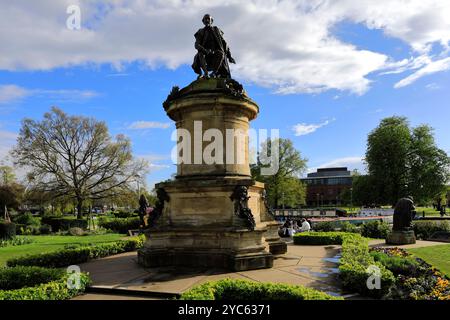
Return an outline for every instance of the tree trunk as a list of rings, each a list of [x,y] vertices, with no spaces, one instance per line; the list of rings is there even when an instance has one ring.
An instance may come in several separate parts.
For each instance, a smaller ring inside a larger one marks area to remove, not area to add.
[[[77,198],[77,219],[82,219],[83,215],[82,213],[82,209],[83,199],[81,198]]]

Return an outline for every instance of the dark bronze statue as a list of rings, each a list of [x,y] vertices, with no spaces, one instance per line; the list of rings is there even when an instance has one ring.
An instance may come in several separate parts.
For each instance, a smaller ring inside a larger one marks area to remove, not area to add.
[[[144,218],[147,213],[147,209],[149,206],[149,204],[147,199],[143,193],[140,197],[139,202],[139,213],[140,223],[142,227],[145,227],[145,223]]]
[[[205,27],[198,30],[195,34],[195,47],[198,51],[194,58],[194,61],[192,67],[195,72],[199,75],[198,78],[207,78],[211,77],[226,78],[231,78],[231,76],[228,62],[235,63],[235,60],[232,58],[229,47],[223,37],[223,33],[217,26],[212,26],[213,18],[207,13],[202,20]]]
[[[230,198],[234,203],[235,210],[235,214],[241,218],[245,219],[248,229],[253,230],[255,229],[256,225],[253,214],[252,214],[251,210],[248,206],[248,201],[250,198],[248,195],[248,188],[245,186],[237,186],[234,191]]]
[[[412,229],[412,220],[415,215],[415,208],[412,197],[407,197],[399,200],[395,207],[393,219],[393,231],[408,231]]]

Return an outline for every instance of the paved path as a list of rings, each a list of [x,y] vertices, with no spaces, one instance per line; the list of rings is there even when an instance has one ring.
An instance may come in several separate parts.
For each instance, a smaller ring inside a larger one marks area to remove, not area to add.
[[[150,268],[146,269],[138,266],[136,252],[130,252],[85,263],[80,265],[82,271],[89,272],[93,281],[91,292],[86,295],[75,298],[79,300],[122,299],[135,299],[139,297],[143,299],[170,298],[176,296],[193,287],[202,283],[226,278],[239,279],[246,279],[261,282],[283,283],[294,285],[301,285],[323,291],[333,295],[342,295],[338,278],[338,262],[340,246],[298,246],[288,243],[288,253],[275,258],[273,268],[238,272],[231,272],[226,270],[209,268],[186,268],[178,267]],[[404,248],[412,248],[443,244],[438,242],[419,241],[414,245],[400,246]],[[371,246],[385,246],[384,240],[373,240],[369,242]]]

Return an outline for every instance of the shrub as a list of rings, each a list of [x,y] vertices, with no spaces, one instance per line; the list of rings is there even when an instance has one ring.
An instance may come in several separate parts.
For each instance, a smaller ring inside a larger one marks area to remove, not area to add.
[[[340,300],[343,298],[337,298],[320,291],[300,286],[295,286],[283,284],[265,283],[258,283],[246,280],[225,279],[214,282],[208,282],[194,288],[182,294],[180,300],[252,300],[256,301],[267,300]]]
[[[387,270],[380,262],[376,262],[369,252],[368,243],[368,239],[356,235],[352,237],[347,237],[343,240],[339,270],[340,271],[339,276],[342,281],[343,288],[349,291],[354,291],[366,296],[380,298],[389,293],[390,289],[395,282],[395,278],[391,271]],[[370,275],[368,267],[370,266],[378,267],[380,271],[381,289],[376,289],[370,290],[367,285],[367,280]]]
[[[444,231],[445,232],[450,232],[450,225],[448,221],[415,221],[413,224],[415,234],[418,239],[422,239],[424,240],[428,239],[436,232]]]
[[[7,240],[0,240],[0,247],[15,246],[23,245],[31,243],[35,242],[34,241],[34,240],[29,238],[23,237],[14,237],[14,238]]]
[[[45,235],[51,234],[52,233],[52,229],[50,225],[45,224],[41,225],[40,230],[39,228],[40,234]]]
[[[114,218],[110,219],[100,218],[99,221],[98,225],[103,228],[108,229],[109,229],[115,232],[124,234],[128,233],[128,230],[138,229],[140,226],[140,219],[138,218]]]
[[[6,268],[0,269],[0,290],[11,290],[20,289],[26,287],[32,287],[40,284],[45,283],[59,279],[64,275],[64,271],[60,269],[52,269],[39,267],[29,266],[18,266],[13,268]]]
[[[327,232],[334,231],[336,227],[335,223],[331,221],[327,221],[329,222],[320,222],[314,225],[313,229],[315,230],[313,231]]]
[[[352,237],[358,235],[353,233],[337,232],[308,232],[306,233],[296,233],[293,237],[294,244],[299,245],[339,245],[343,243],[343,240],[347,237]]]
[[[40,226],[41,223],[39,218],[32,215],[31,212],[27,212],[23,214],[21,214],[19,215],[14,218],[14,222],[21,225],[30,226]]]
[[[80,236],[84,235],[84,230],[80,228],[76,227],[74,227],[69,229],[68,233],[73,236]]]
[[[382,264],[395,275],[401,274],[404,275],[410,275],[415,274],[419,266],[417,260],[410,256],[408,257],[394,256],[390,256],[387,254],[382,252],[372,251],[370,253],[374,260]]]
[[[119,211],[117,212],[112,212],[112,215],[116,218],[127,218],[134,217],[138,216],[138,213],[126,211]]]
[[[16,267],[0,269],[0,300],[62,300],[69,299],[83,292],[90,282],[88,275],[83,273],[80,274],[80,284],[79,288],[68,288],[67,284],[69,279],[67,274],[63,270],[32,267]]]
[[[4,221],[0,221],[0,240],[9,240],[15,237],[16,235],[16,225],[13,223],[8,222]]]
[[[377,221],[371,221],[363,224],[361,230],[361,235],[364,237],[370,238],[385,239],[390,231],[390,227],[388,223],[381,221],[375,220]]]
[[[43,217],[41,221],[43,223],[41,224],[46,224],[51,226],[53,232],[66,231],[67,231],[71,228],[77,227],[82,229],[86,229],[88,225],[88,224],[87,220],[81,219],[76,219],[69,217],[64,218],[56,217]]]
[[[355,233],[359,233],[361,232],[360,228],[356,226],[357,225],[351,223],[347,221],[345,221],[341,224],[340,229],[341,232]]]
[[[144,236],[139,236],[128,240],[122,240],[114,242],[89,246],[82,246],[70,249],[64,249],[47,253],[25,256],[9,260],[7,262],[7,267],[22,266],[36,266],[57,268],[86,262],[92,259],[100,258],[125,252],[133,251],[142,247],[144,240]]]

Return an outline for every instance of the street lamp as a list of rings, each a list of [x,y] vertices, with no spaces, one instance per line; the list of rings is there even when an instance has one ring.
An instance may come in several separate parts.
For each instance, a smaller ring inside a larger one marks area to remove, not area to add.
[[[353,209],[353,188],[350,188],[351,196],[351,209]]]

